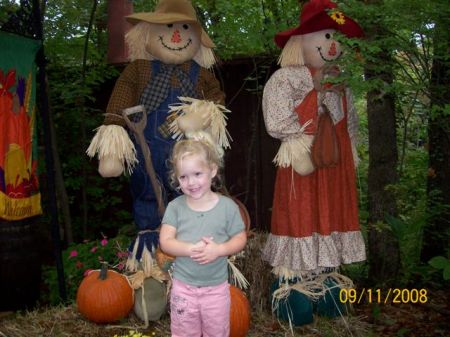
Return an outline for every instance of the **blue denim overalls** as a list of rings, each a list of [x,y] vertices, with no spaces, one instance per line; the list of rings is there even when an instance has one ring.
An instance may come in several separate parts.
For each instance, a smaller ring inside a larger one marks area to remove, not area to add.
[[[137,150],[137,158],[139,162],[133,170],[130,180],[131,192],[133,203],[133,213],[134,221],[137,226],[139,231],[138,236],[139,242],[136,254],[136,259],[140,261],[144,245],[151,251],[158,246],[159,233],[155,231],[160,225],[162,219],[158,213],[157,199],[150,180],[145,168],[145,163],[142,151],[133,136],[132,138]],[[155,111],[147,111],[147,124],[144,131],[146,141],[150,149],[152,161],[156,175],[163,189],[163,197],[165,204],[179,194],[171,188],[168,181],[168,161],[175,140],[170,137],[165,137],[159,132],[158,127],[165,122],[169,109],[169,105],[180,102],[177,97],[182,95],[181,88],[170,88],[168,96],[166,98]],[[198,78],[200,67],[196,62],[191,62],[190,70],[188,76],[195,88]],[[153,78],[159,72],[161,64],[159,61],[151,61]],[[134,245],[134,241],[130,247],[130,252]]]

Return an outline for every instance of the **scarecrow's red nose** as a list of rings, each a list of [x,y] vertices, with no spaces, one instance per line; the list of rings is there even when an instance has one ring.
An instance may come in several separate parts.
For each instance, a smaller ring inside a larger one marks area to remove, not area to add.
[[[333,41],[328,52],[329,56],[335,56],[337,53],[336,47],[336,43],[334,42]]]
[[[175,30],[172,36],[171,41],[171,42],[176,43],[180,43],[182,39],[178,30],[179,29]]]

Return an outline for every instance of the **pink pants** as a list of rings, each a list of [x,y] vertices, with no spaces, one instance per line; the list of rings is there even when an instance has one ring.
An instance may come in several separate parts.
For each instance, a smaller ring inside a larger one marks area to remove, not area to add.
[[[198,287],[188,285],[174,278],[172,286],[170,300],[171,329],[172,337],[229,337],[230,329],[230,293],[228,281],[216,286]]]

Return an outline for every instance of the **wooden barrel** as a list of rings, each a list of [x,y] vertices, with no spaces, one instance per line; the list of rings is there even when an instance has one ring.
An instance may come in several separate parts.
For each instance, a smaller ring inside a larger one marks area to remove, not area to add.
[[[41,270],[40,241],[37,237],[36,223],[36,218],[17,221],[8,221],[0,219],[0,311],[19,310],[32,308],[36,303],[40,296]]]

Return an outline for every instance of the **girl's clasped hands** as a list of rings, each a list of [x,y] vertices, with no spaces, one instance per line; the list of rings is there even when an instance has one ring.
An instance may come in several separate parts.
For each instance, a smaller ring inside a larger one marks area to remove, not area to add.
[[[217,259],[220,255],[220,245],[213,241],[213,237],[202,237],[201,241],[195,244],[191,250],[192,252],[191,258],[196,262],[200,264],[206,264],[212,262]]]

